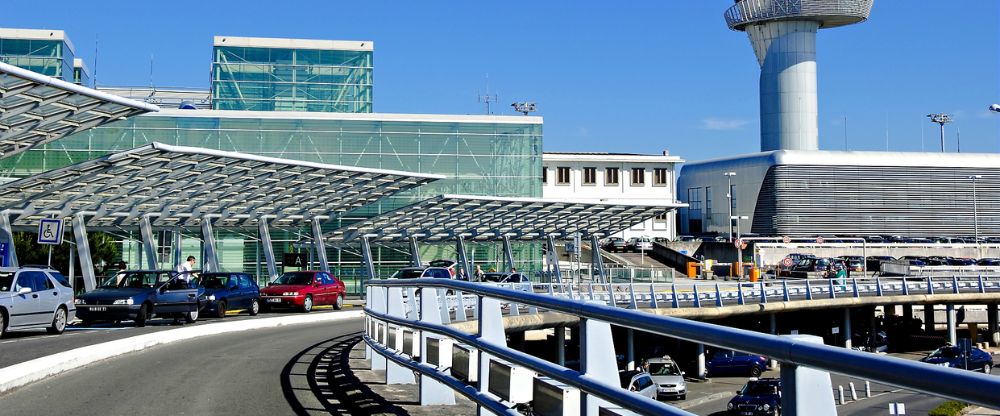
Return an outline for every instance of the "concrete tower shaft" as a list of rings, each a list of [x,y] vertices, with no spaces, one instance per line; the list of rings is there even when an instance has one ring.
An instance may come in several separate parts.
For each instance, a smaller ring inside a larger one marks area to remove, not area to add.
[[[735,5],[726,11],[725,17],[730,29],[747,32],[761,68],[760,83],[761,151],[782,150],[818,150],[818,106],[816,72],[816,32],[820,29],[862,22],[868,18],[874,0],[736,0]]]

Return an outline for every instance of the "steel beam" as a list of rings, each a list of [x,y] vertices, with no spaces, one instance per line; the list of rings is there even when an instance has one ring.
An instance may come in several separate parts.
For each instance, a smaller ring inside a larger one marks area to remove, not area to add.
[[[362,260],[366,270],[368,279],[376,279],[374,265],[369,241],[367,236],[363,236],[361,239]]]
[[[147,270],[157,270],[158,268],[157,243],[151,225],[150,217],[147,215],[140,217],[139,226],[142,238],[143,253],[145,258]]]
[[[781,363],[780,375],[782,382],[781,402],[783,414],[802,416],[803,415],[833,416],[837,414],[833,397],[831,380],[828,372],[788,363]],[[824,344],[821,337],[810,335],[782,335],[800,342],[809,343]]]
[[[561,272],[559,266],[559,259],[553,235],[547,235],[546,238],[548,262],[551,270],[550,279],[553,277],[555,278],[554,284],[555,283],[560,285],[560,291],[562,290],[561,283],[562,283],[561,276]]]
[[[410,235],[409,241],[411,260],[411,267],[421,267],[422,263],[420,257],[419,248],[417,242],[416,237]]]
[[[258,227],[259,239],[267,267],[267,281],[269,282],[277,277],[277,271],[273,247],[271,241],[267,219],[263,218],[258,218]]]
[[[0,243],[7,244],[8,260],[6,266],[15,267],[19,267],[9,216],[9,211],[2,211],[0,214]]]
[[[458,259],[462,269],[464,272],[468,280],[472,282],[475,277],[474,274],[474,270],[470,268],[471,265],[468,260],[463,236],[459,235],[456,238],[456,251],[458,255]],[[464,310],[462,313],[464,314]]]
[[[505,235],[502,238],[503,251],[506,264],[505,272],[511,272],[515,267],[514,262],[510,240],[509,236]]]
[[[600,253],[599,244],[599,240],[597,235],[591,235],[592,257],[592,261],[593,267],[598,273],[601,283],[606,285],[609,296],[609,301],[612,306],[617,306],[613,288],[611,281],[607,277],[606,270]]]
[[[206,272],[219,272],[220,270],[216,244],[213,227],[209,218],[203,216],[201,223],[201,229],[203,244],[203,250],[202,269]]]
[[[87,232],[85,226],[85,220],[83,214],[75,214],[72,219],[72,226],[75,239],[77,252],[80,259],[82,277],[85,291],[89,292],[95,289],[97,284],[94,270],[93,261],[87,237]],[[72,266],[72,258],[71,260],[71,268]]]
[[[326,251],[326,247],[321,227],[321,218],[315,216],[311,221],[314,245],[317,259],[320,264],[320,271],[329,272],[329,265]]]

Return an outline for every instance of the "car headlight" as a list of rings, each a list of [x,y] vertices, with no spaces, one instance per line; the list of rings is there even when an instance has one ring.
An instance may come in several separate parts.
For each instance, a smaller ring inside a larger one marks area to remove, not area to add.
[[[85,304],[86,304],[86,301],[84,299],[80,299],[78,298],[74,300],[74,304],[80,305]]]
[[[211,301],[212,301],[216,300],[216,298],[214,294],[212,295],[210,295],[206,298]]]
[[[113,304],[118,305],[132,305],[134,302],[132,298],[129,298],[125,299],[118,299],[113,302]]]
[[[765,411],[769,411],[770,409],[770,405],[768,404],[764,404],[761,406],[761,410]]]
[[[734,408],[734,404],[731,402],[729,402],[727,406],[728,408],[728,410],[732,410]]]
[[[285,292],[284,291],[283,296],[298,296],[298,292]]]

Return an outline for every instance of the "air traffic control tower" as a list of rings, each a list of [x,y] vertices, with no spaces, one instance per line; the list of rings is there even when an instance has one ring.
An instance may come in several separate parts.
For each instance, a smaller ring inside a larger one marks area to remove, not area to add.
[[[817,86],[816,65],[816,30],[858,23],[867,20],[874,0],[736,0],[734,5],[726,11],[725,18],[730,29],[747,32],[761,68],[760,86],[761,151],[784,150],[818,150]]]

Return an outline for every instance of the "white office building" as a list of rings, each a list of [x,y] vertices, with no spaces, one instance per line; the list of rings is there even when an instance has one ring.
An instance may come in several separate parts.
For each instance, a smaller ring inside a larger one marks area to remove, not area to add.
[[[577,153],[543,152],[543,198],[571,201],[659,202],[675,203],[676,166],[684,161],[679,157],[670,155],[665,150],[662,155],[652,155],[609,153]],[[626,238],[646,236],[672,239],[676,238],[675,212],[671,211],[648,221],[637,224],[617,235]]]

